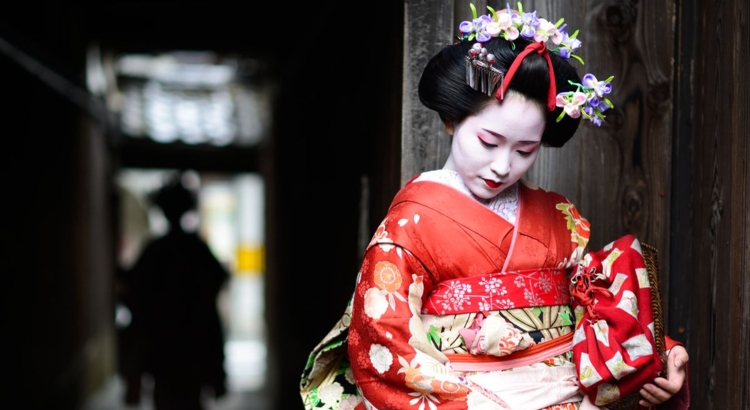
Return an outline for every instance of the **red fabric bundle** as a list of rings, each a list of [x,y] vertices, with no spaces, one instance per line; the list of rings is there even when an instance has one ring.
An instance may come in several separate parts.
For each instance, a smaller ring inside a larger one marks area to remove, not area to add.
[[[632,402],[642,386],[654,380],[662,370],[661,356],[656,344],[655,327],[652,299],[652,285],[639,241],[632,235],[626,235],[609,244],[599,251],[588,253],[571,277],[571,288],[572,304],[576,317],[573,353],[578,370],[580,388],[595,405],[610,407],[613,403],[624,401]]]

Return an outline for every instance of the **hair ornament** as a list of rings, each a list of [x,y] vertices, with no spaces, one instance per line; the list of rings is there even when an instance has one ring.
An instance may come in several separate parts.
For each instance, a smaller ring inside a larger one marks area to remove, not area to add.
[[[503,95],[509,85],[511,80],[524,58],[531,53],[536,53],[542,55],[546,60],[548,67],[548,71],[550,79],[547,100],[547,109],[552,112],[556,106],[556,83],[554,73],[553,65],[549,56],[549,53],[544,42],[531,42],[526,47],[515,59],[508,70],[507,76],[508,80],[504,85],[506,89],[496,94],[497,100],[502,100]]]
[[[564,109],[557,118],[557,122],[561,121],[565,114],[573,118],[578,118],[582,117],[599,127],[606,116],[602,113],[610,108],[615,107],[612,103],[605,95],[610,93],[612,89],[611,82],[614,76],[611,76],[605,80],[599,81],[593,74],[587,73],[582,79],[581,84],[570,81],[571,84],[577,87],[576,91],[563,92],[558,94],[556,100],[556,105]]]
[[[488,95],[493,95],[496,91],[501,93],[501,98],[504,91],[503,82],[504,74],[492,65],[495,61],[495,55],[488,53],[487,49],[483,47],[481,43],[478,42],[473,44],[466,59],[466,83],[476,90],[484,93]]]
[[[583,59],[574,54],[583,44],[577,39],[578,29],[570,35],[565,29],[567,25],[562,17],[554,23],[538,16],[536,11],[524,12],[522,5],[519,1],[516,10],[511,9],[508,2],[506,8],[497,11],[488,5],[489,14],[478,16],[474,4],[470,3],[473,19],[459,24],[459,40],[476,41],[467,57],[467,84],[478,90],[490,95],[494,92],[497,99],[502,100],[518,67],[527,55],[534,52],[544,56],[548,63],[550,75],[550,86],[547,108],[551,111],[558,107],[564,108],[557,118],[557,123],[566,115],[576,119],[582,118],[597,126],[601,125],[605,117],[603,113],[614,106],[605,95],[611,93],[613,76],[599,82],[593,74],[589,73],[584,76],[581,83],[570,82],[578,90],[566,92],[556,93],[554,75],[551,62],[547,53],[554,52],[564,59],[574,58],[584,65]],[[514,40],[520,38],[532,42],[516,58],[506,74],[493,67],[494,58],[481,44],[500,36],[511,43],[511,47],[515,48]]]
[[[477,17],[476,7],[470,2],[473,20],[461,22],[459,26],[460,40],[475,40],[481,43],[496,37],[502,37],[513,45],[512,41],[520,37],[528,41],[543,42],[550,52],[555,52],[565,59],[574,58],[583,64],[583,60],[573,53],[583,45],[577,38],[578,29],[571,36],[565,29],[564,18],[560,19],[554,24],[543,18],[537,17],[537,11],[529,12],[523,12],[521,2],[517,3],[518,11],[512,10],[507,2],[506,7],[499,12],[487,5],[490,14]]]

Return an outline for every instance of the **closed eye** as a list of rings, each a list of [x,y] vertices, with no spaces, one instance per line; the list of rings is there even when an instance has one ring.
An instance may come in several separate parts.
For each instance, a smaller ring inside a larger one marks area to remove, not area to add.
[[[532,151],[530,152],[519,150],[516,152],[523,157],[527,157],[531,155],[534,152]]]
[[[497,145],[493,144],[491,144],[487,142],[481,138],[478,138],[481,143],[484,147],[489,148],[497,147]]]

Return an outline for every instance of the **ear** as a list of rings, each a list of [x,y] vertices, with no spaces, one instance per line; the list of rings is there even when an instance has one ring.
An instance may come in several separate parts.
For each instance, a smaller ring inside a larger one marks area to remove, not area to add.
[[[445,124],[445,128],[447,133],[452,136],[453,136],[454,132],[454,126],[452,122],[448,121]]]

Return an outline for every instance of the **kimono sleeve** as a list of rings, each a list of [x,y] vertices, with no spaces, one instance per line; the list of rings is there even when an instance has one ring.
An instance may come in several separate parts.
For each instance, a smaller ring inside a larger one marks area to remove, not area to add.
[[[368,249],[363,261],[353,300],[348,352],[354,379],[368,409],[468,409],[471,391],[445,364],[445,356],[430,344],[420,316],[423,296],[432,286],[430,277],[420,262],[407,250],[396,245],[375,245]]]
[[[561,267],[568,269],[575,267],[582,259],[588,248],[588,244],[590,237],[590,224],[588,220],[580,214],[575,205],[569,200],[563,197],[564,201],[556,204],[554,208],[561,211],[566,228],[570,235],[570,252],[562,262]]]

